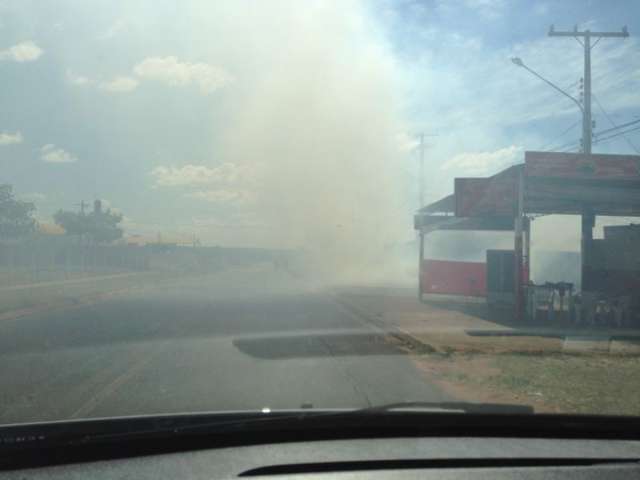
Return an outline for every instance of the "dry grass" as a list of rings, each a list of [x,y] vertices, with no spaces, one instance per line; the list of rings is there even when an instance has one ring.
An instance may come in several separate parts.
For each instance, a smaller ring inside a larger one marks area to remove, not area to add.
[[[415,357],[418,366],[454,397],[467,401],[517,403],[533,405],[537,412],[631,415],[640,415],[640,357],[633,356],[544,354],[453,354],[449,355],[424,355]]]

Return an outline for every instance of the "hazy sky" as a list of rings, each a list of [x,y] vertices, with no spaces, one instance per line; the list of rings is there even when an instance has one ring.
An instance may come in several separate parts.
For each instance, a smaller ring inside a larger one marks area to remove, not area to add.
[[[509,61],[514,55],[576,96],[582,69],[581,48],[574,39],[547,38],[548,25],[614,30],[628,24],[631,39],[604,39],[593,51],[594,94],[613,122],[622,123],[640,116],[640,3],[632,0],[539,2],[496,0],[366,1],[300,1],[32,0],[0,1],[0,158],[2,182],[13,183],[18,194],[37,203],[40,218],[47,220],[57,208],[76,209],[79,202],[100,198],[124,213],[128,233],[180,232],[214,244],[299,246],[311,243],[327,246],[346,237],[356,245],[370,240],[382,244],[412,236],[411,214],[417,206],[415,137],[421,130],[429,134],[427,156],[427,200],[432,201],[452,191],[454,177],[488,175],[523,159],[523,151],[569,144],[580,137],[579,116],[573,104]],[[634,148],[622,139],[595,146],[594,151],[632,153]],[[597,130],[612,126],[594,102]],[[640,147],[637,131],[629,137]]]

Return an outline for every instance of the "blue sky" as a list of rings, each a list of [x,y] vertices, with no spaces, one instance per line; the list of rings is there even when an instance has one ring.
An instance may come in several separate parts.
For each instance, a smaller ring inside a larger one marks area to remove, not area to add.
[[[406,69],[410,71],[407,104],[410,121],[415,128],[439,135],[431,139],[430,159],[433,169],[432,199],[443,193],[439,187],[449,173],[458,173],[457,167],[464,166],[467,174],[485,174],[487,169],[494,171],[501,163],[522,160],[521,149],[546,149],[576,141],[580,138],[579,112],[571,102],[525,71],[514,66],[508,59],[518,55],[532,68],[578,98],[579,93],[577,81],[582,77],[582,49],[573,38],[549,38],[546,33],[552,23],[559,30],[570,30],[575,25],[593,30],[618,30],[626,24],[633,36],[627,40],[605,39],[593,50],[593,94],[616,124],[638,118],[640,97],[636,93],[640,76],[640,60],[637,38],[633,35],[639,29],[640,5],[636,2],[594,2],[584,1],[536,2],[489,0],[449,1],[413,1],[394,3],[387,22],[394,51]],[[617,140],[594,146],[594,151],[617,153],[637,153],[622,137]],[[612,126],[594,101],[593,109],[597,132]],[[640,144],[640,137],[635,133],[635,145]]]
[[[577,97],[582,68],[581,48],[573,39],[547,38],[550,23],[567,30],[575,24],[593,29],[616,30],[627,24],[632,38],[603,40],[593,51],[594,94],[613,122],[622,123],[640,116],[640,3],[631,0],[539,2],[493,0],[238,2],[123,0],[0,1],[0,75],[4,76],[0,99],[0,178],[37,204],[39,217],[46,222],[57,208],[75,209],[80,201],[101,198],[125,214],[128,233],[198,236],[207,243],[299,246],[310,242],[331,243],[349,227],[358,243],[377,235],[381,243],[411,237],[411,215],[416,206],[416,134],[429,133],[427,156],[427,200],[434,200],[452,191],[454,177],[488,175],[522,159],[524,151],[574,142],[581,136],[576,106],[509,61],[514,55]],[[634,153],[634,147],[622,138],[593,147],[600,152]],[[612,126],[594,102],[595,131]],[[640,135],[635,131],[628,139],[640,148]]]

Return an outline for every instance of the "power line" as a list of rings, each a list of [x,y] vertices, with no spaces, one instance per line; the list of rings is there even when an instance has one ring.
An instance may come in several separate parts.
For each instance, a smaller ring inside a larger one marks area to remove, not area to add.
[[[613,120],[605,110],[595,95],[592,94],[592,96],[597,105],[604,115],[614,128],[619,128]],[[640,153],[640,152],[634,143],[627,137],[623,134],[622,135],[628,144],[636,153]]]
[[[604,142],[620,136],[624,136],[625,134],[640,130],[640,126],[633,128],[625,131],[616,133],[604,138],[598,138],[595,143],[602,143]]]
[[[572,141],[556,147],[551,151],[561,151],[566,150],[568,151],[580,145],[580,139],[576,139]]]
[[[591,51],[602,37],[613,38],[625,38],[629,36],[626,26],[619,32],[593,32],[590,30],[578,31],[577,27],[572,31],[556,31],[553,25],[551,25],[548,35],[554,37],[572,37],[579,41],[583,47],[584,51],[584,65],[583,88],[584,101],[581,107],[583,118],[583,128],[582,149],[584,153],[591,154],[592,138],[592,125],[591,102],[592,91],[591,88]],[[592,38],[596,40],[592,46],[591,42]]]
[[[615,127],[604,130],[598,132],[593,136],[597,137],[600,136],[604,134],[610,133],[620,129],[640,123],[640,119],[638,119],[622,124],[620,124]]]
[[[575,141],[574,143],[567,145],[561,146],[555,150],[553,151],[564,152],[570,152],[574,150],[579,147],[580,147],[580,141]]]
[[[547,151],[549,147],[555,143],[570,131],[581,123],[581,121],[577,121],[566,129],[552,140],[552,141],[548,142],[541,150],[542,151]],[[557,150],[555,149],[551,149],[550,151]]]
[[[579,150],[580,145],[581,147],[581,143],[577,142],[572,145],[563,149],[559,149],[558,151],[562,153],[569,153],[574,151],[577,149]]]

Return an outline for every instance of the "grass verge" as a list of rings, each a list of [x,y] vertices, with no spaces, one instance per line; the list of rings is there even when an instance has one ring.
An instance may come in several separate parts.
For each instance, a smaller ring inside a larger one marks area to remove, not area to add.
[[[606,415],[640,415],[640,356],[541,354],[451,354],[414,356],[416,363],[423,370],[446,391],[462,401],[518,403],[532,405],[537,412],[591,414]]]

